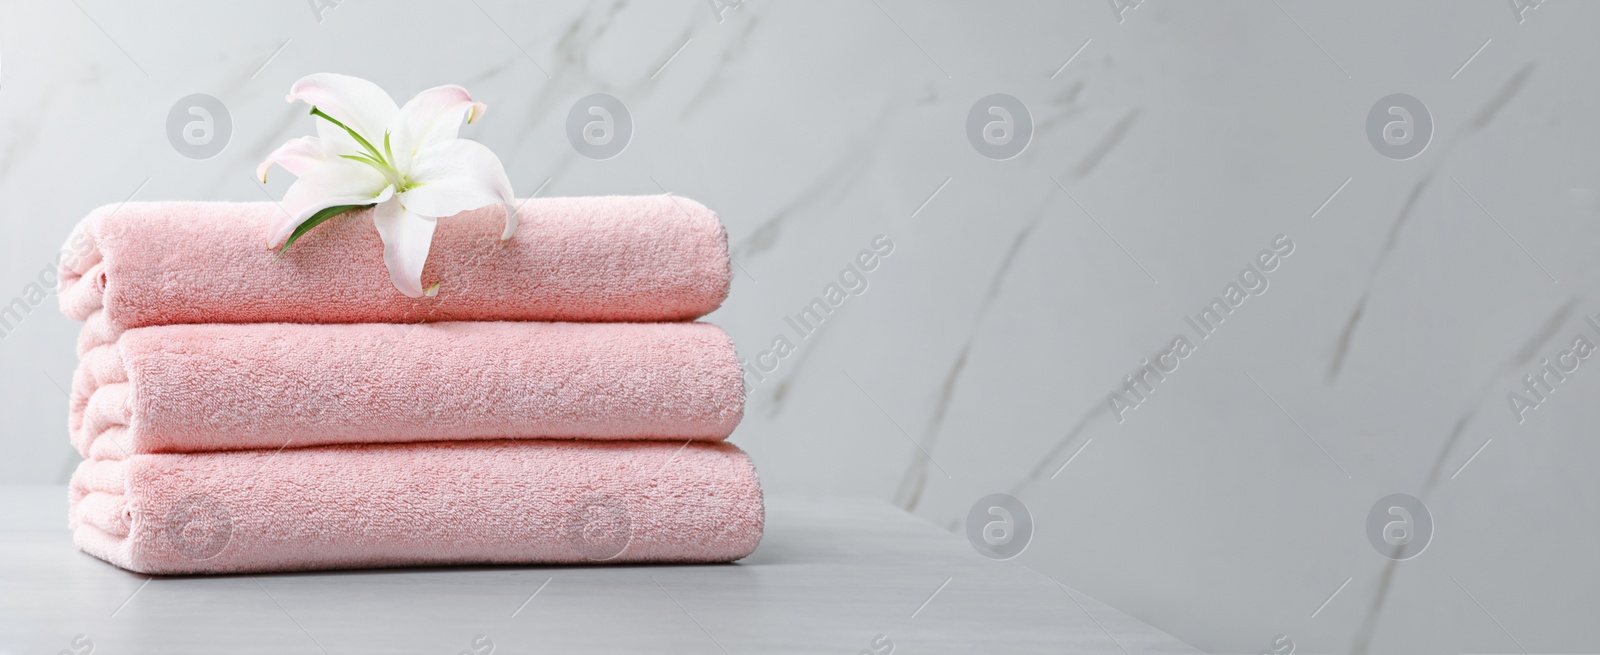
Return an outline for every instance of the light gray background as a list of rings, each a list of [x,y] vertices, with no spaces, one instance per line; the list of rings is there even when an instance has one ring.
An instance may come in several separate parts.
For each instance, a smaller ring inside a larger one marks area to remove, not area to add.
[[[146,4],[53,0],[0,3],[0,300],[22,295],[80,217],[96,206],[129,198],[258,200],[282,194],[288,174],[258,188],[250,173],[271,147],[313,129],[301,106],[281,102],[292,80],[324,69],[372,78],[401,99],[436,83],[462,83],[491,110],[464,133],[499,153],[520,194],[565,195],[674,192],[707,202],[727,222],[740,268],[729,302],[713,316],[753,358],[846,264],[880,232],[898,244],[870,283],[752,392],[736,442],[752,454],[773,496],[881,496],[956,532],[976,498],[1013,492],[1031,508],[1037,531],[1020,561],[1210,652],[1258,652],[1286,633],[1302,652],[1593,652],[1600,647],[1595,463],[1598,374],[1589,360],[1520,425],[1505,396],[1580,335],[1600,343],[1582,317],[1600,313],[1596,173],[1600,3],[1552,0],[1518,17],[1508,0],[1314,2],[1302,0],[1149,1],[1118,16],[1111,2],[747,2],[717,18],[708,3],[344,2],[317,15],[305,1]],[[63,483],[75,462],[64,427],[76,329],[48,300],[0,343],[0,483]],[[1422,556],[1392,565],[1367,542],[1367,510],[1389,493],[1412,493],[1430,507],[1437,530]],[[228,148],[212,160],[186,160],[166,141],[165,118],[176,99],[200,91],[224,100],[235,124]],[[564,135],[572,102],[598,91],[622,98],[634,118],[633,142],[614,160],[579,157]],[[973,102],[992,93],[1010,93],[1028,106],[1036,128],[1027,150],[1007,162],[980,157],[963,131]],[[1421,98],[1435,121],[1430,147],[1407,162],[1379,156],[1364,133],[1368,109],[1391,92]],[[1198,340],[1185,324],[1279,233],[1294,239],[1296,251],[1210,339]],[[1105,395],[1179,333],[1198,347],[1143,405],[1115,421]]]

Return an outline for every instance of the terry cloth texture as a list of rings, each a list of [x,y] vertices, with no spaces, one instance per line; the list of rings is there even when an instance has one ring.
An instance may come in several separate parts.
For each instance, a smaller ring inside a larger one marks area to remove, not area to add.
[[[440,219],[422,279],[424,289],[441,282],[437,295],[412,300],[393,288],[369,209],[335,217],[305,235],[282,256],[266,247],[268,224],[280,209],[276,203],[134,202],[100,207],[79,223],[62,250],[59,304],[68,317],[85,321],[94,342],[107,342],[129,328],[167,324],[279,322],[312,323],[409,322],[466,320],[585,321],[688,321],[715,310],[726,297],[731,276],[726,233],[716,214],[694,200],[662,195],[532,199],[521,202],[517,233],[503,241],[504,209],[496,205]]]
[[[517,438],[720,440],[729,436],[743,415],[743,374],[730,338],[718,326],[702,323],[612,323],[448,322],[416,324],[340,324],[169,325],[131,329],[114,342],[86,349],[74,378],[68,423],[73,444],[85,457],[311,446],[328,444]]]
[[[762,533],[764,514],[760,489],[750,459],[732,444],[692,442],[492,441],[343,446],[204,454],[151,454],[84,461],[72,477],[70,522],[80,549],[125,569],[148,574],[224,573],[453,564],[628,562],[723,562],[743,558],[756,548]]]

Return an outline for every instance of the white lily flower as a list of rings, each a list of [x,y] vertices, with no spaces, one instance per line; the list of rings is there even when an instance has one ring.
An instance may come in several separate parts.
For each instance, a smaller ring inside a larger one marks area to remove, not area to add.
[[[384,246],[384,259],[396,289],[412,298],[433,294],[437,286],[425,292],[420,282],[437,219],[498,203],[506,208],[506,225],[500,239],[510,238],[518,226],[511,185],[499,159],[482,143],[456,138],[462,121],[473,122],[482,116],[487,106],[473,100],[462,86],[447,85],[425,90],[400,107],[381,88],[366,79],[321,72],[295,82],[286,100],[303,100],[312,106],[311,115],[318,117],[318,136],[292,139],[272,153],[256,170],[261,181],[274,163],[299,177],[280,202],[287,213],[271,225],[267,246],[286,249],[304,233],[329,218],[356,209],[375,205],[374,222]]]

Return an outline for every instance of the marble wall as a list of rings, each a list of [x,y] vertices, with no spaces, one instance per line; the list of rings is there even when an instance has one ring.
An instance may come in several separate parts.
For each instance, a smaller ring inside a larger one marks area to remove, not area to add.
[[[738,267],[731,299],[709,319],[729,329],[752,368],[749,411],[733,440],[753,454],[769,494],[880,497],[957,532],[980,496],[1011,493],[1027,505],[1037,526],[1019,561],[1211,652],[1260,652],[1285,634],[1300,652],[1582,652],[1600,647],[1598,565],[1585,549],[1599,535],[1599,373],[1570,351],[1576,339],[1597,344],[1600,227],[1597,2],[1309,0],[1008,2],[819,1],[522,3],[503,0],[117,3],[100,0],[0,1],[0,302],[27,305],[0,342],[0,483],[63,483],[75,463],[64,425],[76,327],[31,289],[76,220],[95,206],[131,199],[261,200],[282,195],[288,175],[256,185],[251,170],[273,146],[311,130],[311,119],[281,98],[294,79],[323,69],[369,77],[400,97],[439,83],[462,83],[491,110],[463,133],[498,151],[521,195],[685,194],[718,209],[728,226]],[[567,137],[568,112],[594,92],[617,97],[634,123],[626,147],[609,160],[586,157]],[[168,113],[195,92],[218,98],[232,120],[219,154],[191,160],[168,138]],[[1369,523],[1391,493],[1417,498],[1432,517],[1426,550],[1401,562],[1373,545]],[[827,291],[861,249],[894,245],[816,331],[802,337],[786,321]],[[1547,359],[1570,369],[1533,408],[1510,404]],[[1124,389],[1146,360],[1161,368]],[[761,356],[781,336],[793,350]]]

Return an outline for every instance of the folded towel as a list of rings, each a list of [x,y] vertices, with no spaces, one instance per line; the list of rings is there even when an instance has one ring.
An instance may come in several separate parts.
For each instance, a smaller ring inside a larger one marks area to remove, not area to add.
[[[744,453],[729,443],[496,441],[326,447],[225,453],[135,455],[123,460],[96,459],[82,462],[71,479],[71,523],[80,549],[123,568],[147,574],[219,573],[452,564],[626,562],[720,562],[740,559],[753,551],[761,538],[764,518],[762,496],[752,464]]]
[[[422,279],[424,288],[442,282],[436,297],[410,299],[393,288],[369,209],[338,216],[308,233],[281,257],[267,247],[267,225],[280,210],[275,203],[134,202],[97,208],[74,229],[62,251],[59,303],[67,316],[92,323],[91,330],[108,339],[127,328],[166,324],[276,322],[315,323],[398,322],[461,320],[620,321],[669,321],[693,319],[715,310],[727,295],[730,279],[726,233],[715,213],[693,200],[664,196],[529,199],[521,203],[519,230],[503,242],[504,209],[493,206],[440,219]]]
[[[716,440],[726,438],[740,421],[744,403],[743,375],[730,339],[718,326],[702,323],[617,323],[449,322],[442,323],[317,325],[281,324],[155,326],[128,330],[115,342],[87,349],[74,378],[69,424],[73,445],[86,457],[120,457],[126,454],[280,448],[329,444],[510,438],[546,438]]]

